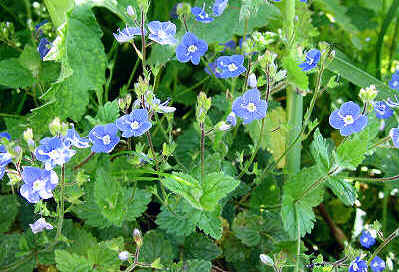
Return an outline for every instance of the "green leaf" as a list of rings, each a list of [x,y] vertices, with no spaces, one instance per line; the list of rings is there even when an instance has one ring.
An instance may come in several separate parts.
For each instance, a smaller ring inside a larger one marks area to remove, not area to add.
[[[18,209],[20,205],[15,196],[16,195],[1,195],[0,198],[0,205],[2,208],[0,212],[0,233],[3,233],[9,231],[9,229],[12,223],[13,223],[18,212]]]
[[[60,26],[65,22],[66,18],[66,12],[74,6],[74,1],[72,0],[60,0],[54,1],[48,0],[44,0],[44,2],[46,6],[52,20],[56,28]]]
[[[327,172],[330,168],[331,165],[329,157],[328,144],[321,134],[319,129],[318,127],[314,133],[313,141],[311,145],[311,150],[313,157],[318,165],[322,171]]]
[[[103,124],[112,123],[118,118],[119,118],[119,106],[117,100],[112,101],[114,102],[106,102],[104,106],[100,106],[98,112],[96,116],[96,118],[99,122],[99,124]]]
[[[211,272],[212,265],[211,262],[205,260],[201,260],[195,259],[193,260],[188,260],[185,265],[186,268],[187,266],[187,271],[185,268],[185,271],[190,272],[200,272],[198,271],[205,272]]]
[[[55,258],[57,266],[57,269],[61,272],[88,272],[92,271],[92,268],[89,263],[87,259],[81,256],[69,252],[65,250],[55,250]]]
[[[185,239],[184,244],[185,251],[184,252],[184,259],[201,259],[211,261],[221,255],[222,253],[221,249],[209,238],[199,233],[195,232]]]
[[[34,81],[32,73],[26,68],[22,66],[17,58],[11,58],[1,61],[0,62],[0,84],[10,88],[25,88],[33,85]]]
[[[31,45],[26,45],[23,52],[22,53],[19,57],[19,61],[22,66],[30,71],[34,77],[38,77],[39,74],[41,69],[41,61],[40,56],[36,48],[35,48]]]
[[[201,212],[197,209],[192,207],[188,202],[183,199],[179,200],[181,201],[175,202],[169,201],[168,207],[164,206],[161,207],[161,213],[157,217],[156,222],[159,226],[159,228],[167,232],[167,233],[179,236],[187,236],[194,232],[197,224],[200,220]]]
[[[314,214],[312,208],[322,203],[324,190],[323,186],[319,186],[316,188],[311,189],[316,181],[319,181],[326,174],[321,173],[316,165],[309,168],[304,168],[295,176],[291,176],[283,187],[284,195],[283,193],[281,216],[283,223],[284,229],[292,240],[297,236],[297,228],[299,223],[300,233],[302,238],[306,233],[310,233],[313,228],[316,219]]]
[[[258,210],[263,208],[267,208],[271,206],[280,204],[280,189],[277,185],[276,180],[271,175],[267,175],[269,176],[264,177],[262,183],[255,187],[255,189],[251,193],[249,203],[252,209]]]
[[[222,223],[219,217],[221,212],[219,206],[219,210],[215,210],[212,212],[202,212],[201,215],[198,225],[198,227],[213,238],[217,240],[219,240],[222,236],[223,227],[222,229]]]
[[[355,170],[358,165],[364,160],[366,152],[368,151],[369,135],[369,127],[366,127],[363,131],[359,132],[348,138],[339,145],[335,154],[336,163],[339,167],[347,169]]]
[[[222,173],[213,173],[206,175],[202,184],[196,179],[187,174],[179,173],[173,173],[172,175],[168,175],[161,181],[168,189],[177,194],[182,196],[194,207],[201,210],[213,211],[217,206],[218,202],[229,193],[233,191],[239,184],[239,181],[229,176],[227,176]]]
[[[389,88],[385,83],[381,81],[347,61],[345,56],[340,52],[336,49],[336,55],[334,59],[327,67],[327,69],[340,75],[345,79],[351,82],[357,86],[363,88],[365,88],[371,85],[374,84],[379,92],[377,96],[378,101],[386,98],[391,97],[395,94],[395,91]]]
[[[175,258],[175,254],[172,246],[170,242],[166,238],[163,233],[158,231],[152,230],[145,233],[143,240],[143,245],[140,256],[139,260],[143,262],[151,263],[160,257],[162,265],[166,265],[172,263],[174,258]]]
[[[125,192],[126,192],[128,201],[124,204],[128,206],[124,210],[123,218],[127,221],[133,221],[135,220],[143,214],[147,209],[147,205],[151,202],[152,194],[149,192],[142,189],[138,189],[134,190],[132,188],[126,189],[128,188],[124,188]]]
[[[282,226],[281,221],[279,214],[273,213],[266,211],[261,214],[261,215],[246,211],[238,214],[235,218],[233,223],[232,228],[234,235],[242,241],[246,245],[250,247],[254,247],[260,244],[264,244],[270,245],[278,241],[286,239],[287,237],[286,233],[282,230]]]
[[[12,267],[6,271],[15,272],[29,272],[33,271],[34,267],[33,258],[28,256],[17,257],[15,253],[21,252],[19,245],[19,241],[22,235],[19,234],[5,234],[0,236],[0,245],[2,250],[0,252],[0,267],[3,268],[9,265],[13,266],[14,263],[21,263],[21,265],[17,267],[13,268]]]
[[[203,192],[200,200],[202,207],[206,210],[211,211],[215,209],[219,201],[223,198],[229,193],[233,191],[240,183],[240,181],[233,178],[234,177],[227,176],[222,173],[211,173],[206,175],[202,184],[202,188]]]
[[[96,267],[96,270],[103,271],[118,271],[120,267],[120,262],[118,258],[118,252],[110,249],[105,246],[107,245],[103,242],[99,244],[98,245],[98,246],[90,248],[87,254],[89,263],[94,267]]]
[[[346,31],[350,32],[351,33],[356,32],[358,31],[356,27],[355,26],[351,24],[351,19],[346,15],[347,11],[347,9],[345,6],[341,5],[339,0],[314,0],[314,2],[320,6],[322,10],[334,16],[335,20],[336,23]]]
[[[286,123],[286,114],[285,110],[281,107],[277,107],[267,113],[267,117],[265,121],[263,136],[260,145],[262,149],[267,150],[271,153],[274,159],[277,160],[285,151],[286,141],[286,137],[287,131],[284,129],[279,129],[275,132],[274,130],[279,127]],[[261,120],[256,122],[252,122],[246,126],[253,141],[255,144],[259,138],[261,127]],[[285,158],[280,160],[280,161],[277,165],[278,168],[283,168],[285,164]]]
[[[287,78],[289,82],[290,83],[294,85],[298,88],[302,90],[306,90],[310,87],[307,86],[309,85],[308,78],[305,72],[302,71],[299,67],[299,62],[298,62],[291,56],[285,56],[282,60],[282,64],[285,70],[286,68],[287,72]]]
[[[356,191],[354,187],[348,182],[337,177],[330,177],[327,181],[327,185],[333,192],[345,205],[352,206],[354,203],[356,199]]]

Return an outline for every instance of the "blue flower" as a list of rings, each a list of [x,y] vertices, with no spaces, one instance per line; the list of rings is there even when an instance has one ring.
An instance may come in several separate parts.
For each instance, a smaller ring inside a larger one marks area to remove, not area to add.
[[[225,48],[221,51],[219,52],[223,53],[227,50],[234,50],[236,47],[236,42],[233,40],[231,40],[225,43],[219,43],[219,45],[223,45],[224,47]]]
[[[239,97],[235,99],[232,106],[232,110],[236,115],[244,120],[243,124],[248,124],[254,120],[258,120],[263,119],[266,115],[267,110],[268,106],[265,100],[261,99],[259,90],[255,88],[249,90]]]
[[[244,60],[244,56],[242,55],[234,55],[230,56],[223,56],[219,57],[216,61],[217,65],[217,68],[220,69],[220,77],[223,78],[227,78],[236,77],[245,72],[246,70],[247,69],[243,66]]]
[[[0,135],[0,142],[2,138],[4,138],[8,140],[9,142],[11,139],[11,137],[9,133],[7,132],[1,132]],[[7,152],[5,146],[0,144],[0,153],[2,153]]]
[[[215,0],[213,7],[213,15],[216,16],[221,16],[226,8],[228,3],[228,0]]]
[[[191,8],[191,12],[195,17],[196,20],[203,23],[209,23],[213,21],[214,19],[207,14],[205,10],[205,4],[203,8],[197,7],[193,7]]]
[[[37,203],[41,199],[48,199],[53,197],[52,191],[54,190],[58,183],[58,177],[56,173],[51,169],[50,171],[34,167],[27,166],[23,168],[22,177],[24,184],[21,186],[20,191],[21,195],[31,203]]]
[[[399,148],[399,128],[392,128],[390,131],[390,136],[395,147],[398,148]]]
[[[5,171],[6,170],[5,167],[1,167],[0,165],[0,180],[4,177]]]
[[[366,272],[368,271],[368,267],[366,262],[365,261],[360,259],[360,257],[356,257],[355,260],[352,261],[349,267],[348,272]]]
[[[383,101],[376,101],[373,106],[374,106],[374,110],[376,114],[376,117],[380,119],[386,119],[390,118],[393,114],[393,110],[389,107],[387,103]]]
[[[216,61],[214,62],[209,63],[208,67],[205,67],[204,70],[206,73],[212,76],[213,75],[217,78],[221,78],[221,70],[217,68],[217,64]]]
[[[396,71],[392,76],[391,81],[389,81],[389,87],[395,90],[399,90],[399,71]]]
[[[53,226],[47,222],[46,222],[45,218],[40,218],[32,224],[29,224],[29,225],[31,229],[34,234],[41,232],[46,229],[47,230],[52,230],[53,228]]]
[[[159,99],[154,96],[153,100],[152,101],[152,110],[153,110],[158,113],[171,113],[176,111],[176,108],[174,107],[168,106],[169,102],[170,102],[170,98],[161,103],[160,99]]]
[[[226,121],[226,123],[233,127],[236,126],[237,121],[236,116],[234,112],[232,112],[227,116]]]
[[[40,28],[44,25],[48,23],[48,20],[45,20],[41,22],[35,26],[35,32],[36,36],[38,33],[39,38],[43,33],[42,30]]]
[[[116,120],[116,125],[118,129],[122,131],[122,137],[129,138],[133,136],[136,137],[143,135],[146,132],[152,127],[152,123],[148,119],[148,113],[146,109],[134,109],[130,114],[122,116]]]
[[[168,21],[168,22],[153,21],[147,24],[147,26],[151,33],[149,34],[149,38],[154,41],[162,45],[167,45],[165,44],[173,45],[177,43],[177,41],[175,37],[174,37],[176,33],[176,25]]]
[[[127,26],[122,30],[118,29],[118,33],[113,33],[113,34],[115,38],[119,43],[123,43],[128,42],[132,40],[137,36],[142,34],[141,31],[142,30],[138,27],[127,27]],[[144,29],[144,34],[146,34],[146,32]]]
[[[176,51],[176,56],[178,61],[184,63],[191,61],[194,65],[198,65],[200,61],[201,56],[205,54],[208,49],[208,47],[207,43],[203,40],[198,39],[193,33],[189,32],[187,32],[183,37],[181,43],[177,46]]]
[[[116,125],[112,123],[104,125],[99,125],[93,128],[89,133],[89,139],[92,143],[93,144],[91,150],[96,153],[110,153],[118,143],[119,143],[120,139],[117,134],[118,133],[118,129]]]
[[[40,145],[36,148],[34,153],[37,160],[42,161],[45,165],[45,169],[49,170],[53,169],[57,165],[62,165],[69,161],[71,157],[75,155],[76,151],[72,150],[69,146],[65,144],[62,138],[58,137],[51,137],[53,138],[46,137],[40,141]]]
[[[51,42],[49,42],[47,38],[42,38],[41,40],[40,38],[39,44],[37,49],[42,60],[44,59],[44,58],[48,53],[49,52],[52,45]]]
[[[80,136],[73,126],[72,128],[67,130],[67,133],[65,137],[64,138],[64,143],[68,146],[73,146],[79,148],[88,148],[90,145],[90,143],[88,139],[80,137]]]
[[[359,106],[351,101],[345,103],[341,106],[339,110],[335,110],[329,117],[329,123],[334,129],[339,129],[342,136],[348,136],[354,133],[361,132],[367,124],[368,120],[367,116],[361,114],[361,110]]]
[[[385,262],[380,257],[376,256],[376,258],[375,256],[371,262],[370,261],[370,266],[373,272],[382,272],[385,268]]]
[[[12,159],[12,157],[10,153],[4,152],[5,153],[0,153],[0,180],[2,179],[5,173],[6,166],[10,163],[11,163]]]
[[[306,58],[305,62],[302,63],[298,66],[305,72],[310,70],[314,68],[318,65],[319,62],[321,57],[321,53],[320,51],[316,49],[313,49],[308,52],[307,53],[305,58]]]
[[[373,246],[376,242],[376,240],[370,232],[366,230],[367,231],[363,231],[360,237],[360,243],[363,247],[368,249]]]

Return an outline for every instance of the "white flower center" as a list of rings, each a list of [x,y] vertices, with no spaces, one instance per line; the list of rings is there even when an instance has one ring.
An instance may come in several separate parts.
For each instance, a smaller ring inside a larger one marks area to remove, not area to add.
[[[366,242],[364,243],[368,242],[368,238],[366,236],[363,240],[363,242]]]
[[[139,128],[139,123],[136,121],[135,121],[131,123],[130,127],[134,130],[135,130]]]
[[[161,29],[158,33],[158,37],[161,39],[166,39],[167,38],[167,34],[162,30]]]
[[[34,192],[35,191],[40,191],[41,186],[42,188],[42,184],[41,180],[38,180],[34,181],[32,187]]]
[[[228,65],[228,70],[231,72],[235,71],[235,69],[236,71],[238,67],[233,63],[232,63]]]
[[[107,135],[103,137],[102,140],[105,146],[106,145],[107,145],[111,143],[111,139],[109,135]]]
[[[345,124],[345,125],[349,125],[354,123],[354,119],[353,119],[352,115],[346,115],[343,119],[343,120]]]
[[[256,105],[255,104],[251,102],[251,104],[250,102],[247,106],[247,110],[250,112],[252,112],[256,111]]]
[[[308,58],[307,63],[309,64],[307,65],[312,65],[314,61],[314,59],[309,57]]]
[[[397,87],[399,85],[399,81],[394,81],[393,84],[394,87]]]
[[[194,45],[190,45],[188,48],[188,52],[193,53],[197,51],[197,47]]]
[[[57,159],[61,157],[61,155],[62,155],[60,150],[58,149],[54,149],[56,150],[52,150],[49,154],[50,158],[53,159]]]

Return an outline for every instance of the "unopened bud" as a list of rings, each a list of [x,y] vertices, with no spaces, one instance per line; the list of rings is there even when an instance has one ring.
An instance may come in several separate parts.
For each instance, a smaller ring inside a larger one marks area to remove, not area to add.
[[[272,266],[274,265],[274,262],[272,258],[265,254],[260,254],[260,258],[261,262],[265,264],[265,265]]]
[[[370,86],[366,88],[362,88],[359,93],[359,96],[363,102],[367,103],[368,102],[372,102],[376,97],[378,93],[378,90],[377,90],[375,85],[370,85]]]
[[[136,13],[134,9],[131,5],[129,5],[126,10],[128,15],[134,18],[136,18]]]
[[[119,253],[118,256],[121,261],[127,261],[129,259],[130,253],[127,251],[123,251]]]
[[[134,229],[133,233],[133,237],[138,247],[141,247],[143,243],[142,237],[141,233],[139,229]]]

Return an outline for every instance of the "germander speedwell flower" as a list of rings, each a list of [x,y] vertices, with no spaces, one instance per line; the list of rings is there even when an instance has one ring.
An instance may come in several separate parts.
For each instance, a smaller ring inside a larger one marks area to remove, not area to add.
[[[371,262],[370,261],[370,266],[373,272],[382,272],[385,268],[385,262],[380,257],[376,256],[376,258],[375,256]]]
[[[41,199],[48,199],[54,196],[53,195],[52,192],[58,183],[58,177],[56,173],[52,170],[49,171],[35,167],[27,166],[23,168],[22,177],[24,184],[21,186],[20,191],[21,195],[31,203],[37,203]]]
[[[203,40],[198,39],[193,33],[189,32],[187,32],[183,37],[181,43],[177,46],[176,51],[176,56],[178,61],[184,63],[191,61],[194,65],[198,65],[200,61],[201,56],[205,54],[208,49],[208,47],[207,43]]]
[[[204,2],[203,8],[197,7],[193,7],[191,8],[191,12],[195,17],[196,20],[203,23],[209,23],[213,21],[215,19],[211,17],[210,17],[208,13],[206,13],[205,8],[205,4]]]
[[[88,148],[90,145],[90,143],[88,139],[80,137],[80,136],[73,126],[72,128],[67,130],[67,133],[65,137],[64,138],[64,143],[68,146],[73,146],[79,148]]]
[[[390,130],[390,134],[389,134],[395,147],[398,148],[399,148],[399,128],[393,128]]]
[[[389,81],[389,84],[388,82],[390,88],[397,90],[399,90],[399,71],[396,71],[392,76],[391,81]]]
[[[368,267],[366,262],[363,260],[359,258],[361,257],[356,257],[355,260],[352,261],[349,267],[348,272],[366,272],[368,271]]]
[[[217,78],[221,78],[221,70],[217,68],[217,64],[216,61],[214,62],[212,62],[208,64],[208,67],[205,67],[204,70],[206,73],[212,76],[213,75]]]
[[[213,7],[213,15],[216,16],[221,16],[226,8],[228,3],[228,0],[215,0]]]
[[[393,114],[393,110],[389,107],[387,103],[383,101],[376,101],[373,106],[374,106],[374,111],[376,115],[377,118],[382,119],[386,119],[390,118]]]
[[[364,230],[366,231],[363,231],[360,237],[360,244],[364,247],[368,249],[373,246],[376,242],[375,238],[370,231]]]
[[[126,138],[128,138],[133,137],[131,136],[137,137],[142,135],[152,127],[152,123],[148,120],[148,114],[147,110],[143,109],[135,109],[129,114],[125,115],[121,117],[116,120],[116,125],[118,129],[122,131],[122,136]]]
[[[37,48],[37,49],[42,60],[44,59],[44,58],[48,53],[49,52],[52,45],[52,43],[47,40],[49,39],[45,38],[41,38],[43,39],[40,39],[39,44]]]
[[[246,69],[243,65],[244,61],[244,56],[242,55],[233,55],[231,56],[223,56],[219,57],[216,61],[217,65],[217,67],[220,71],[220,77],[223,78],[229,78],[238,76],[246,71]]]
[[[9,133],[7,132],[1,132],[0,135],[0,140],[4,138],[8,140],[9,142],[11,139],[11,137]],[[5,146],[0,143],[0,153],[2,153],[7,152]]]
[[[232,110],[236,115],[244,120],[243,124],[248,124],[254,120],[258,120],[263,119],[266,115],[267,110],[268,106],[265,100],[261,99],[259,90],[255,88],[249,90],[239,97],[233,102]]]
[[[50,223],[46,222],[45,218],[40,218],[32,224],[29,224],[29,225],[31,229],[34,234],[41,232],[44,230],[52,230],[53,228],[53,227]]]
[[[123,30],[118,29],[118,33],[113,33],[113,35],[115,38],[119,43],[123,43],[128,42],[132,40],[137,36],[142,34],[141,29],[138,27],[130,27],[126,26]],[[144,29],[144,34],[145,36],[146,32]]]
[[[308,52],[307,53],[305,58],[306,58],[305,62],[302,63],[298,66],[305,72],[310,70],[314,68],[318,65],[319,62],[321,57],[321,53],[320,51],[316,49],[313,49]]]
[[[36,159],[44,163],[47,170],[51,170],[57,165],[62,165],[69,161],[71,157],[75,155],[76,151],[72,150],[69,146],[64,143],[62,137],[51,137],[53,138],[46,137],[40,141],[40,145],[36,148],[34,152]]]
[[[147,26],[150,31],[149,38],[150,39],[162,45],[167,45],[165,44],[173,45],[177,43],[177,41],[175,37],[176,31],[176,25],[168,21],[168,22],[153,21],[147,24]]]
[[[361,110],[359,106],[351,101],[345,103],[341,106],[339,110],[335,110],[329,117],[329,122],[332,127],[340,130],[340,134],[343,136],[348,136],[354,133],[359,132],[364,129],[367,124],[368,120],[367,116],[361,114]]]
[[[118,131],[118,129],[116,125],[112,123],[111,124],[101,125],[99,125],[93,128],[89,133],[89,139],[92,143],[93,144],[91,150],[95,153],[107,153],[111,152],[118,143],[119,143],[120,139],[117,135]]]

